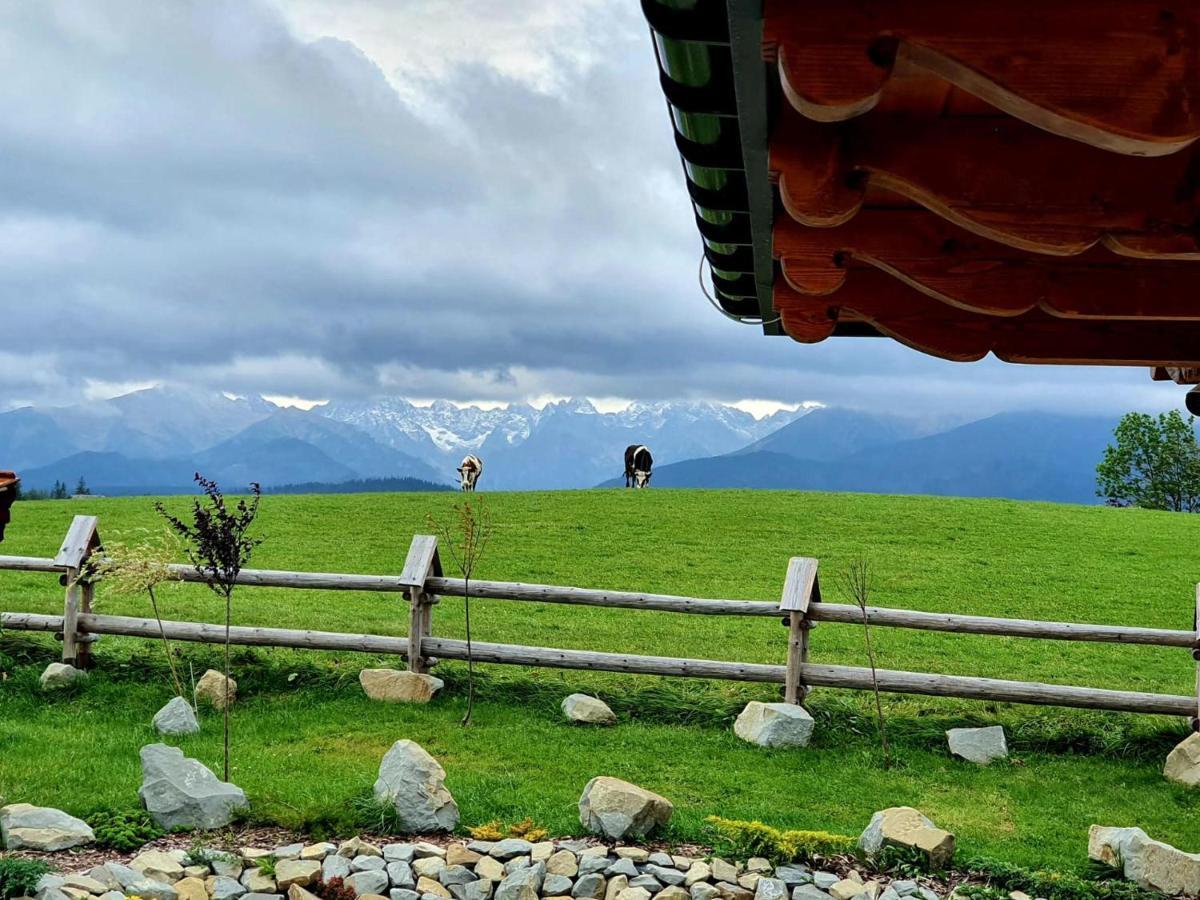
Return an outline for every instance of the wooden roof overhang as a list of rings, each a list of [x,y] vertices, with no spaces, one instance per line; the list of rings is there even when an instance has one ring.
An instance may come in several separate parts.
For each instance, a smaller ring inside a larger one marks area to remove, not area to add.
[[[1196,0],[1008,0],[1004,3],[925,0],[643,0],[714,290],[726,313],[763,322],[764,330],[812,343],[836,335],[886,335],[931,355],[962,361],[993,355],[1012,362],[1156,366],[1158,376],[1195,384],[1200,378],[1200,6]]]

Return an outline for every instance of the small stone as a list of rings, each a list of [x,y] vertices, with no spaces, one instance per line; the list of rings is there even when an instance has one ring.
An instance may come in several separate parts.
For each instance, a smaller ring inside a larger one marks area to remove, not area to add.
[[[422,897],[431,896],[439,898],[443,900],[451,900],[452,896],[448,890],[437,881],[431,878],[423,876],[419,878],[415,889]]]
[[[650,854],[648,858],[648,862],[655,865],[666,866],[673,866],[674,864],[671,856],[665,852],[659,851],[655,851]]]
[[[686,877],[684,873],[673,867],[669,868],[665,866],[651,864],[646,867],[646,873],[652,875],[665,884],[672,885],[680,885],[684,884]]]
[[[412,867],[408,862],[401,861],[387,862],[386,871],[392,888],[407,889],[415,889],[416,879]]]
[[[490,900],[494,888],[492,880],[481,878],[464,886],[463,900]]]
[[[581,876],[576,882],[570,896],[576,898],[588,898],[588,900],[603,900],[606,892],[606,881],[605,877],[597,873]]]
[[[578,855],[582,858],[598,856],[603,857],[608,856],[608,848],[602,845],[594,845],[578,851]]]
[[[713,880],[719,882],[736,883],[738,872],[736,867],[732,864],[720,858],[714,858],[710,862],[710,866]]]
[[[772,870],[772,866],[769,860],[762,857],[752,857],[746,862],[745,871],[761,874],[769,874]]]
[[[202,879],[206,878],[211,873],[208,865],[192,865],[190,866],[185,866],[183,871],[184,877],[196,877]]]
[[[692,865],[696,861],[692,858],[679,855],[672,855],[672,860],[675,867],[684,872],[688,871]]]
[[[107,885],[87,875],[81,874],[75,874],[69,875],[65,878],[62,886],[70,887],[78,889],[90,894],[100,895],[109,889]]]
[[[178,900],[178,895],[174,887],[164,882],[150,879],[145,879],[131,883],[125,889],[127,896],[136,896],[148,900]]]
[[[440,870],[437,875],[437,880],[444,886],[449,887],[453,885],[461,885],[478,879],[478,877],[469,869],[460,865],[455,865],[451,866],[447,865]]]
[[[543,841],[532,844],[530,855],[532,862],[545,862],[555,853],[555,847],[553,841]]]
[[[92,829],[83,821],[54,808],[37,807],[23,802],[0,807],[0,841],[7,850],[25,849],[41,851],[56,851],[92,843],[95,839]]]
[[[719,890],[714,886],[705,882],[697,882],[691,886],[690,891],[691,900],[715,900],[719,895]]]
[[[542,893],[548,896],[569,894],[573,888],[573,882],[571,878],[563,875],[555,874],[547,874],[543,881]]]
[[[487,879],[493,881],[502,881],[505,875],[503,864],[488,855],[480,859],[474,868],[476,875],[483,879]]]
[[[344,879],[351,874],[350,867],[350,861],[345,857],[335,853],[328,856],[322,861],[322,880],[329,881],[335,878],[340,878]]]
[[[923,886],[918,886],[917,894],[925,900],[939,900],[938,896],[935,892],[928,888]]]
[[[780,748],[804,747],[809,743],[815,724],[813,717],[800,705],[779,702],[770,703],[750,701],[735,721],[734,732],[739,738],[763,747]]]
[[[1008,893],[1010,900],[1034,900],[1029,895],[1022,891],[1015,890]]]
[[[827,891],[841,879],[836,874],[820,871],[813,874],[813,882],[820,890]]]
[[[634,878],[639,874],[639,870],[632,860],[628,859],[619,859],[609,864],[604,870],[605,876],[625,875],[630,878]]]
[[[263,848],[248,847],[244,847],[239,851],[242,858],[248,862],[252,862],[267,858],[273,855],[271,850]]]
[[[88,877],[103,885],[106,891],[119,891],[122,887],[121,883],[109,869],[106,864],[94,867],[87,872]]]
[[[863,886],[861,882],[848,879],[841,879],[830,888],[829,892],[834,900],[849,900],[863,893]]]
[[[331,854],[336,852],[336,845],[328,842],[321,842],[315,844],[309,845],[302,848],[299,858],[303,860],[313,860],[322,861]]]
[[[644,888],[628,887],[616,895],[615,900],[649,900],[651,895]]]
[[[519,869],[506,876],[494,890],[494,897],[498,900],[537,900],[541,889],[544,872],[544,867],[540,864],[536,864]]]
[[[607,870],[610,868],[614,861],[607,857],[595,856],[588,856],[580,854],[578,863],[579,869],[578,874],[582,875],[585,874],[602,873],[609,874]],[[636,872],[636,865],[634,869]]]
[[[213,772],[197,760],[185,756],[181,750],[161,743],[142,746],[140,753],[143,781],[138,793],[143,804],[159,827],[168,830],[179,828],[210,830],[224,827],[231,822],[235,813],[248,807],[245,793],[237,786],[220,781]]]
[[[918,810],[910,807],[893,807],[875,813],[858,841],[858,846],[869,858],[874,856],[886,845],[914,848],[924,853],[929,863],[935,868],[944,868],[953,857],[955,846],[954,835],[938,827]]]
[[[175,858],[165,852],[156,850],[142,852],[130,862],[129,867],[135,871],[141,874],[142,878],[171,883],[176,881],[183,877],[183,868]]]
[[[1001,725],[979,728],[961,728],[949,729],[946,733],[948,748],[952,754],[978,765],[986,766],[995,759],[1007,757],[1008,753],[1005,732]]]
[[[342,842],[338,847],[337,854],[350,859],[361,855],[376,856],[382,856],[382,850],[368,842],[362,840],[361,836],[357,836]]]
[[[384,846],[381,850],[381,854],[384,859],[389,862],[411,862],[415,856],[413,843],[392,843]]]
[[[419,841],[412,844],[413,852],[415,858],[423,858],[436,856],[445,859],[446,855],[445,849],[436,844],[424,841]]]
[[[757,871],[740,874],[737,880],[737,885],[750,891],[755,891],[758,883],[762,876]]]
[[[353,858],[350,862],[350,866],[351,872],[357,872],[371,870],[384,870],[387,864],[384,858],[378,856],[360,855]]]
[[[658,900],[690,900],[690,893],[680,886],[672,885],[665,888],[656,895]]]
[[[237,880],[233,878],[219,875],[214,878],[209,889],[212,900],[236,900],[246,893],[246,888]]]
[[[474,839],[467,844],[468,849],[486,856],[495,842]]]
[[[389,891],[389,900],[420,900],[420,895],[415,890],[406,888],[395,888]]]
[[[100,895],[100,900],[125,900],[125,894],[121,891],[114,890],[112,891],[108,891]]]
[[[710,865],[697,859],[688,869],[685,874],[685,885],[690,888],[697,883],[705,881],[712,877],[712,871]]]
[[[93,895],[88,891],[76,887],[70,886],[64,884],[57,889],[59,893],[63,894],[71,900],[91,900]]]
[[[604,900],[614,900],[623,891],[629,887],[629,880],[627,876],[619,875],[608,879],[605,890],[605,896]]]
[[[280,900],[281,895],[274,893],[248,892],[242,896],[242,900]]]
[[[511,859],[504,863],[504,871],[506,875],[510,874],[518,869],[531,866],[531,860],[529,856],[518,856]]]
[[[51,691],[68,688],[87,678],[87,672],[63,663],[50,663],[39,678],[42,691]]]
[[[241,876],[241,881],[250,893],[265,893],[270,894],[275,893],[277,886],[274,877],[256,867],[247,869]]]
[[[198,700],[204,700],[218,710],[223,710],[227,704],[231,705],[236,701],[237,691],[237,684],[234,679],[225,677],[222,673],[213,669],[208,669],[196,684],[194,693]]]
[[[275,876],[278,888],[283,889],[296,885],[305,887],[317,881],[321,872],[321,864],[314,860],[282,859],[277,863]],[[378,859],[373,857],[369,859]]]
[[[379,801],[389,803],[394,807],[400,828],[417,833],[454,830],[459,820],[458,806],[445,786],[445,772],[441,765],[419,745],[410,740],[400,740],[395,743],[382,760],[377,781],[374,786],[374,796]]]
[[[494,843],[489,853],[491,857],[501,860],[506,860],[531,853],[533,845],[527,840],[515,838],[510,838]]]
[[[546,861],[546,870],[548,874],[572,877],[576,876],[579,870],[578,861],[574,853],[568,850],[559,850],[551,855]]]
[[[616,716],[608,705],[597,698],[581,693],[575,693],[568,696],[562,701],[561,708],[563,714],[569,721],[586,724],[607,725],[615,724],[617,720]]]
[[[918,886],[916,882],[911,880],[900,880],[892,882],[890,888],[902,897],[908,896],[916,892]]]
[[[802,866],[794,865],[781,865],[775,868],[775,877],[781,880],[790,887],[811,882],[812,877],[808,870]]]
[[[652,894],[657,894],[663,890],[664,886],[660,881],[652,875],[644,874],[628,880],[628,886],[644,888]]]
[[[425,877],[436,878],[441,870],[446,866],[445,860],[438,857],[425,857],[416,860],[411,864],[413,872],[419,877],[423,876]]]
[[[590,780],[584,789],[579,802],[580,822],[588,831],[616,840],[641,837],[656,828],[667,824],[673,812],[673,806],[666,798],[628,782],[607,776],[599,776]]]
[[[378,870],[366,870],[354,873],[345,878],[343,883],[352,889],[357,896],[365,894],[381,894],[388,889],[389,884],[386,872]]]
[[[207,889],[203,880],[195,877],[185,877],[174,884],[179,900],[209,900]]]
[[[791,900],[831,900],[830,895],[813,884],[805,884],[797,886],[793,891]]]
[[[461,865],[472,866],[482,858],[480,853],[468,849],[464,844],[458,843],[448,845],[446,849],[446,861],[448,865]]]
[[[752,891],[738,885],[724,882],[720,882],[716,886],[723,900],[752,900],[753,896]]]
[[[1169,753],[1165,762],[1163,773],[1168,780],[1187,787],[1200,787],[1200,731],[1188,736]]]
[[[278,860],[298,860],[304,847],[303,843],[294,843],[276,848],[271,854]]]
[[[287,893],[288,900],[317,900],[316,895],[297,884],[289,887]]]
[[[614,851],[619,858],[625,859],[629,859],[638,864],[645,863],[648,859],[650,854],[648,850],[640,847],[628,846],[617,846]]]
[[[360,672],[359,681],[369,699],[387,702],[418,703],[428,703],[436,693],[444,687],[444,681],[431,675],[404,670],[384,669],[365,669]]]
[[[755,900],[788,900],[788,887],[782,880],[768,877],[760,877],[755,892]]]

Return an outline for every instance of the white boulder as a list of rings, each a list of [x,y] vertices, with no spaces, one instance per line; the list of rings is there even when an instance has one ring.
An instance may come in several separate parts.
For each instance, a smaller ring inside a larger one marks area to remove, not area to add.
[[[374,795],[377,800],[391,804],[395,808],[400,825],[407,832],[419,833],[454,830],[459,820],[459,812],[456,802],[445,786],[445,771],[439,763],[418,744],[410,740],[400,740],[395,743],[382,760],[377,781],[374,786]]]
[[[83,821],[57,809],[18,803],[0,807],[0,841],[5,849],[12,850],[25,849],[43,851],[56,851],[94,842],[93,830]]]
[[[167,830],[179,827],[209,830],[226,826],[231,822],[235,811],[249,807],[245,793],[234,785],[220,781],[215,774],[197,760],[185,756],[181,750],[161,743],[143,746],[140,753],[143,781],[139,794],[143,804],[158,825]]]
[[[428,703],[444,685],[443,680],[427,674],[404,670],[384,669],[365,669],[360,672],[360,683],[369,699],[387,702]]]
[[[808,746],[815,725],[814,718],[800,705],[779,702],[770,703],[750,701],[735,721],[734,732],[741,739],[760,746],[778,748]]]
[[[1163,773],[1168,780],[1189,787],[1195,787],[1200,786],[1200,731],[1190,735],[1175,747],[1168,756],[1165,763]]]
[[[961,728],[949,729],[946,734],[949,749],[952,754],[976,764],[986,766],[995,759],[1006,758],[1008,754],[1005,731],[1001,725],[977,728]]]
[[[200,726],[192,706],[182,697],[176,696],[160,709],[153,718],[152,725],[159,734],[174,735],[183,735],[196,733],[200,731]]]
[[[561,706],[562,713],[568,720],[579,723],[605,725],[615,724],[617,720],[616,716],[608,705],[599,699],[582,693],[574,693],[563,699]]]
[[[657,827],[666,825],[673,812],[673,805],[666,798],[626,781],[608,776],[599,776],[591,779],[585,787],[579,802],[580,822],[589,832],[615,840],[621,840],[642,837]]]

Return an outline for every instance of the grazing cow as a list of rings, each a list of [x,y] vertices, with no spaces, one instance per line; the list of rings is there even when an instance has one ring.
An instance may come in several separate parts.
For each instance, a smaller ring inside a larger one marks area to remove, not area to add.
[[[474,455],[466,455],[457,470],[460,477],[460,490],[468,492],[475,491],[477,481],[481,475],[483,468],[482,460]]]
[[[10,520],[10,508],[16,498],[20,481],[13,471],[0,471],[0,542],[4,537],[5,528]]]
[[[642,488],[648,487],[652,472],[653,458],[648,448],[643,445],[629,445],[625,451],[625,471],[626,487]]]

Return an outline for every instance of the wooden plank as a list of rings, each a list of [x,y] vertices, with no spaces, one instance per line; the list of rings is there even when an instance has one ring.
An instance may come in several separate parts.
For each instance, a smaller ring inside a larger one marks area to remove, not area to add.
[[[538,584],[492,581],[471,579],[471,596],[495,599],[608,607],[710,615],[730,615],[778,617],[779,609],[777,604],[767,602],[720,599],[705,599],[668,595]],[[449,596],[462,596],[465,592],[464,580],[459,578],[434,577],[427,580],[427,588],[434,593]]]
[[[62,635],[63,635],[62,662],[67,665],[76,666],[78,662],[79,647],[77,643],[82,587],[75,573],[71,572],[65,593]]]
[[[48,558],[13,556],[0,556],[0,570],[42,572],[60,574],[64,568],[58,564],[52,559]]]
[[[780,603],[778,609],[782,611],[797,611],[803,614],[807,611],[813,595],[817,577],[818,563],[817,559],[802,557],[792,557],[789,561]]]
[[[79,569],[91,550],[98,545],[98,520],[96,516],[77,515],[73,519],[66,536],[54,560],[56,565],[69,569]]]
[[[1075,256],[1058,257],[1032,253],[986,239],[921,208],[865,207],[847,223],[834,228],[809,228],[784,215],[776,220],[773,233],[774,252],[787,284],[799,293],[814,296],[831,296],[860,270],[877,269],[946,304],[982,314],[1009,316],[1040,309],[1051,315],[1071,318],[1184,320],[1200,320],[1200,267],[1192,261],[1146,260],[1120,256],[1099,245]]]
[[[75,639],[75,667],[86,670],[91,669],[93,664],[91,648],[96,636],[80,632],[78,625],[74,631]],[[83,617],[91,614],[94,600],[95,586],[91,581],[83,580],[78,582],[79,590],[79,616]],[[64,629],[64,656],[65,654],[65,638],[66,632]]]
[[[914,71],[929,79],[943,80],[1043,130],[1117,153],[1150,156],[1177,152],[1200,136],[1200,50],[1194,37],[1200,27],[1197,6],[1187,0],[1125,0],[1098,4],[1090,0],[1008,0],[1004,3],[965,3],[958,0],[811,0],[801,6],[790,0],[765,0],[763,41],[769,57],[777,58],[780,81],[793,108],[816,120],[829,123],[860,115],[877,105],[893,72]]]
[[[819,599],[818,562],[815,558],[793,557],[789,561],[779,608],[785,614],[788,627],[788,648],[787,652],[784,696],[787,703],[798,704],[802,702],[807,692],[801,680],[801,669],[807,659],[808,639],[808,627],[807,616],[811,603]]]
[[[424,589],[426,579],[431,575],[442,575],[436,535],[415,535],[411,543],[406,560],[399,579],[400,584],[407,588],[414,588]]]
[[[868,189],[884,189],[975,234],[1009,246],[1040,254],[1074,256],[1101,242],[1122,255],[1160,259],[1200,259],[1200,243],[1194,225],[1197,207],[1192,184],[1198,151],[1193,148],[1173,156],[1133,160],[1062,140],[1021,122],[1004,117],[918,118],[883,111],[836,126],[813,123],[785,109],[771,139],[770,168],[777,180],[781,203],[794,220],[807,226],[830,227],[849,222],[863,207]]]

